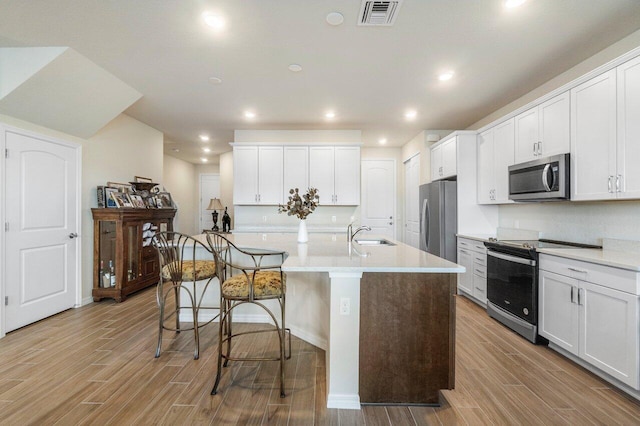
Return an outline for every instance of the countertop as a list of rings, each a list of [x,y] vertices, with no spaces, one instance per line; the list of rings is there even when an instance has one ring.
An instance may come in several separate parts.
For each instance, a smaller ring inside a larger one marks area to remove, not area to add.
[[[309,235],[309,242],[304,244],[297,244],[297,235],[288,233],[238,233],[224,236],[241,248],[257,248],[284,251],[288,252],[289,256],[282,265],[283,270],[289,272],[387,272],[410,273],[462,273],[466,271],[464,267],[389,238],[383,237],[397,245],[392,246],[378,246],[362,245],[355,243],[349,244],[344,233],[332,235],[319,233]],[[357,238],[369,239],[378,238],[376,235],[360,233]],[[201,234],[194,237],[206,243],[206,236]]]
[[[489,241],[489,238],[496,238],[496,234],[465,234],[459,233],[455,235],[458,236],[456,237],[474,240],[484,242]]]

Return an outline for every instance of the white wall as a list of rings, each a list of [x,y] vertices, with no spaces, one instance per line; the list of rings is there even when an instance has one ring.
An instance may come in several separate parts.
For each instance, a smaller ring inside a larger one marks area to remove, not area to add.
[[[440,140],[454,131],[450,130],[423,130],[403,146],[401,157],[403,163],[416,154],[420,153],[420,177],[419,181],[420,185],[431,182],[430,171],[430,147],[437,142],[427,142],[427,135],[438,135]]]
[[[173,200],[176,203],[178,210],[174,219],[174,230],[190,235],[196,234],[198,210],[198,181],[195,177],[195,173],[196,165],[164,154],[163,163],[163,184],[166,190],[170,192]]]

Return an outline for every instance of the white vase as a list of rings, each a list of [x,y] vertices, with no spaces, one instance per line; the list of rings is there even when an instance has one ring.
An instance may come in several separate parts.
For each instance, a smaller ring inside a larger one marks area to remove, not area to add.
[[[301,218],[299,225],[297,242],[300,243],[307,243],[308,241],[308,233],[306,224],[306,220],[302,219]]]

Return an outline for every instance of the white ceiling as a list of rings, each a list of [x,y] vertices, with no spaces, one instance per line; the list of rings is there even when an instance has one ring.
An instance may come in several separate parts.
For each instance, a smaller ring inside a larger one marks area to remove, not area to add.
[[[634,31],[640,29],[640,0],[530,0],[517,9],[505,10],[502,0],[404,0],[393,27],[365,27],[356,25],[361,0],[107,0],[0,0],[0,46],[70,46],[144,95],[125,113],[165,133],[165,153],[196,163],[203,156],[201,148],[207,144],[214,150],[210,157],[230,149],[234,129],[361,129],[365,145],[376,146],[379,138],[387,137],[389,146],[401,146],[423,129],[463,129]],[[219,34],[203,24],[202,12],[211,10],[226,17],[227,28]],[[334,11],[344,14],[344,24],[333,28],[324,20],[327,14]],[[455,77],[445,84],[436,79],[440,71],[455,70]],[[404,120],[403,113],[411,107],[418,112],[415,121]],[[286,69],[291,62],[303,65],[303,72],[294,73]],[[248,108],[258,115],[250,122],[242,116]],[[323,116],[328,109],[336,111],[336,118],[329,122]],[[206,144],[197,140],[200,133],[208,133],[212,140]],[[224,80],[216,86],[207,81],[212,75]]]

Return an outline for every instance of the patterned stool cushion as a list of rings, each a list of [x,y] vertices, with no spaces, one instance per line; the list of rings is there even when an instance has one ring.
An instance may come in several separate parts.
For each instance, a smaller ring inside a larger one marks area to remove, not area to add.
[[[184,261],[182,265],[182,281],[187,282],[198,281],[208,279],[216,275],[216,265],[214,260],[197,260],[195,261]],[[174,265],[177,261],[171,264],[165,265],[162,269],[162,278],[166,281],[171,280],[171,274],[177,272],[179,269],[179,265]],[[195,279],[194,276],[194,271],[195,273]]]
[[[282,273],[283,281],[281,283],[281,273],[278,271],[260,271],[256,273],[254,281],[254,297],[258,298],[269,297],[276,297],[282,295],[286,290],[286,275]],[[222,282],[222,289],[223,296],[241,298],[248,298],[249,294],[249,288],[247,278],[244,273],[240,273]]]

